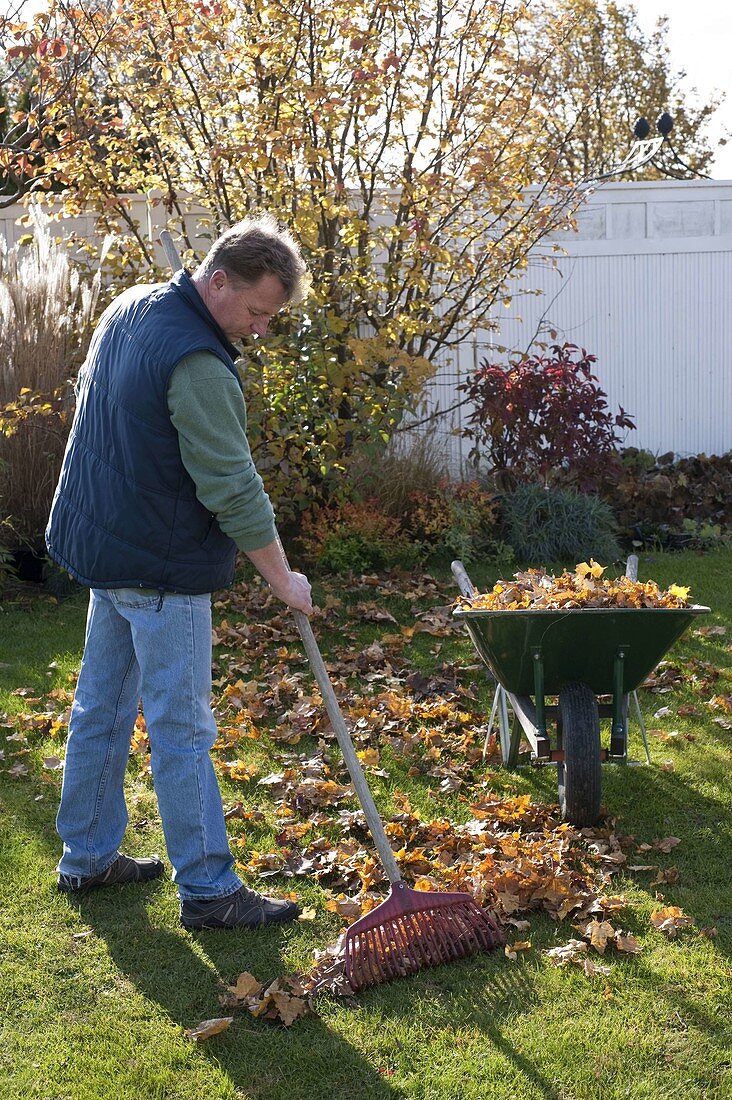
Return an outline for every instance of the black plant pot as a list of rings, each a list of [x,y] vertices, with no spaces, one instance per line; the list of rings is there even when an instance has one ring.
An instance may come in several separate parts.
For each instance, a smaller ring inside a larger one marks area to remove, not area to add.
[[[58,597],[70,595],[80,590],[81,586],[67,573],[48,557],[45,546],[20,547],[13,552],[13,565],[18,579],[26,582],[44,585],[47,591],[53,595]]]
[[[44,583],[44,568],[46,564],[47,557],[45,549],[24,546],[13,550],[12,560],[13,566],[17,576],[20,580],[33,583]]]

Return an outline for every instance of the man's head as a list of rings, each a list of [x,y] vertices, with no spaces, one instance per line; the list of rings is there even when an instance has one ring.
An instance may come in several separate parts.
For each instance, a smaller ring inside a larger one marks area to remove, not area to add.
[[[299,249],[291,235],[279,227],[274,219],[267,215],[255,219],[248,218],[234,225],[217,239],[193,275],[194,284],[214,318],[232,341],[251,334],[263,336],[272,317],[287,304],[298,301],[305,295],[308,280],[307,269]]]

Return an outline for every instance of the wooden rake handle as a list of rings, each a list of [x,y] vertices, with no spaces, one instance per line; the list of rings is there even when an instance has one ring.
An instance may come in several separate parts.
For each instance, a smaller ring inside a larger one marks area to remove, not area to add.
[[[160,232],[160,241],[171,269],[175,273],[183,267],[183,265],[169,230],[165,229]]]
[[[362,807],[372,836],[389,881],[393,884],[401,881],[401,875],[383,825],[355,750],[309,620],[303,612],[293,608],[292,612],[306,652],[312,671],[320,689],[324,703],[359,801]]]

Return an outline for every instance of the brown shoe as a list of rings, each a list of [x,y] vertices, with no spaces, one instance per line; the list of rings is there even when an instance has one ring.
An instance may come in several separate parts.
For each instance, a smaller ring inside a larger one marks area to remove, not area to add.
[[[104,871],[92,876],[82,877],[59,874],[57,886],[59,891],[70,894],[82,894],[93,889],[120,884],[150,881],[164,875],[165,865],[158,856],[137,859],[120,854],[114,862]]]

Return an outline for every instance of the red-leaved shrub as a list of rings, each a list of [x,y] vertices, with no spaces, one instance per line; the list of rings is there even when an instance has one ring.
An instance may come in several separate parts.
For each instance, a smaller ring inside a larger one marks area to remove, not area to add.
[[[549,484],[554,472],[570,470],[579,489],[592,489],[622,438],[618,430],[635,428],[634,423],[622,407],[614,416],[609,409],[606,397],[591,369],[597,358],[571,343],[551,346],[549,355],[528,356],[508,367],[486,363],[459,389],[469,397],[474,407],[462,435],[474,441],[470,457],[487,461],[494,472],[507,471],[517,481],[539,480]]]

